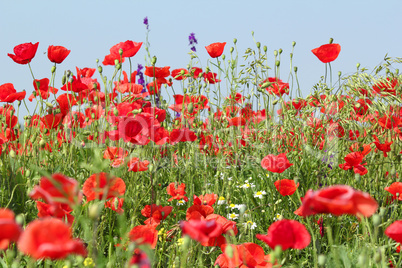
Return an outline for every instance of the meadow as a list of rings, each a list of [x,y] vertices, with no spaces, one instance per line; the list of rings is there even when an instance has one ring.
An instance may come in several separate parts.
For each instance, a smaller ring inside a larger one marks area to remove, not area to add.
[[[46,55],[36,54],[39,43],[18,44],[9,55],[11,64],[24,64],[33,86],[29,92],[16,90],[11,82],[0,85],[1,116],[0,147],[0,264],[4,267],[348,267],[401,267],[402,224],[398,202],[402,200],[402,184],[399,180],[402,148],[402,77],[397,68],[402,59],[387,57],[371,71],[357,65],[355,73],[345,76],[333,73],[331,66],[341,52],[341,45],[331,41],[311,50],[323,68],[308,96],[302,96],[297,69],[292,62],[281,62],[282,50],[268,51],[267,46],[255,41],[255,46],[239,53],[236,40],[205,45],[210,58],[201,60],[197,55],[195,34],[189,37],[191,62],[178,69],[158,65],[157,57],[149,54],[149,42],[118,42],[96,66],[64,70],[62,63],[71,51],[62,46],[49,46]],[[41,78],[35,76],[30,64],[31,60],[50,60],[49,77]],[[135,56],[140,48],[148,53],[143,63]],[[28,110],[28,115],[20,116],[22,106]],[[36,107],[29,111],[28,102]]]

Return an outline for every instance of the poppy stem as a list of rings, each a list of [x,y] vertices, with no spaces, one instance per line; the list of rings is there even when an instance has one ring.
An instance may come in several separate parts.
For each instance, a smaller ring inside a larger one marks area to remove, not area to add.
[[[330,85],[332,88],[332,70],[331,65],[332,64],[328,63],[330,71]]]

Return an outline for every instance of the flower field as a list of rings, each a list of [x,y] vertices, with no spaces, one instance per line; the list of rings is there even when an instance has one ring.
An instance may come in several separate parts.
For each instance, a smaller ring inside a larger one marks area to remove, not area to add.
[[[402,184],[399,180],[402,152],[402,78],[397,67],[402,59],[386,57],[373,71],[357,66],[356,72],[347,76],[334,75],[331,66],[341,52],[341,45],[331,41],[311,50],[323,69],[309,95],[303,96],[299,86],[297,68],[292,62],[293,50],[290,55],[290,69],[281,61],[282,49],[271,52],[259,42],[239,55],[236,42],[204,44],[210,58],[201,60],[197,55],[198,41],[192,32],[189,37],[190,63],[180,68],[158,65],[157,57],[150,57],[148,38],[143,42],[128,41],[117,43],[97,66],[63,70],[63,62],[71,51],[62,46],[48,46],[46,56],[37,54],[39,43],[19,43],[9,55],[11,64],[26,65],[25,79],[32,79],[32,89],[28,92],[14,88],[11,82],[0,85],[1,119],[0,142],[0,264],[4,267],[331,267],[401,267],[402,220],[400,207]],[[37,78],[30,64],[34,60],[50,61],[49,77]],[[148,52],[143,63],[135,56],[141,49]],[[27,109],[28,115],[22,115],[22,109]]]

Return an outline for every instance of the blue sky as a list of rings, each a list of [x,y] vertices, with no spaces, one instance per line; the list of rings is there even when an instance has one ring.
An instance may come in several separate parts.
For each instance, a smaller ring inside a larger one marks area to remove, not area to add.
[[[57,68],[56,88],[60,88],[63,71],[69,69],[75,72],[75,67],[96,67],[95,59],[102,61],[113,45],[128,40],[145,43],[146,31],[143,21],[144,17],[148,17],[151,31],[149,37],[151,56],[158,56],[157,66],[171,66],[172,69],[185,67],[190,62],[188,36],[193,31],[198,41],[197,54],[201,60],[200,65],[205,66],[209,57],[204,47],[214,42],[227,42],[224,54],[229,55],[229,49],[236,37],[240,57],[248,47],[256,48],[250,32],[254,31],[255,40],[268,47],[269,55],[268,63],[272,67],[274,63],[273,51],[280,48],[284,50],[281,65],[281,78],[286,80],[289,73],[289,55],[294,40],[297,44],[294,53],[293,64],[298,67],[298,74],[303,94],[306,96],[324,73],[324,65],[311,53],[312,49],[328,42],[331,37],[343,47],[337,60],[331,64],[335,77],[339,70],[344,74],[355,72],[357,62],[363,67],[371,69],[381,62],[386,54],[393,57],[400,57],[402,40],[399,28],[402,23],[402,1],[254,1],[212,1],[208,0],[198,1],[73,1],[1,1],[0,6],[0,84],[13,83],[17,91],[27,90],[27,97],[33,92],[32,79],[27,65],[16,64],[6,55],[13,52],[14,45],[29,42],[40,42],[36,56],[31,63],[36,78],[50,78],[50,69],[52,65],[45,54],[49,45],[61,45],[71,50],[70,56]],[[144,63],[145,51],[143,47],[133,59],[133,64]],[[104,67],[104,73],[110,77],[114,67]],[[123,65],[126,71],[129,66]]]

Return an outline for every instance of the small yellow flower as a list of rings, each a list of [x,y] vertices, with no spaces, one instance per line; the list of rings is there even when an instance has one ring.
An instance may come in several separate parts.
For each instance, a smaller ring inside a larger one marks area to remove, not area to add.
[[[95,263],[94,263],[93,259],[88,257],[88,258],[85,259],[83,263],[85,267],[95,267]]]
[[[177,245],[180,246],[183,244],[183,238],[179,238],[177,241]]]

